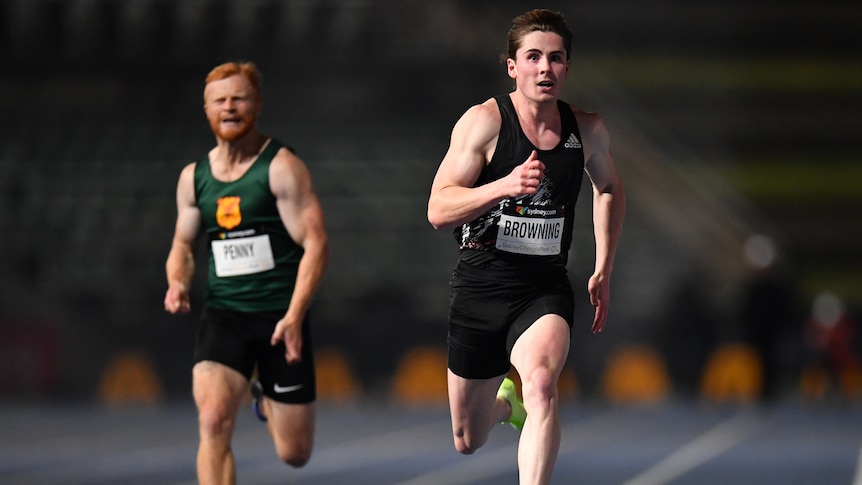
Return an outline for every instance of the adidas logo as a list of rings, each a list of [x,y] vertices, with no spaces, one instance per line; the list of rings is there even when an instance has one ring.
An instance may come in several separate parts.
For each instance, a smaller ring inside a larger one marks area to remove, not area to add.
[[[578,148],[582,148],[581,142],[578,139],[572,132],[564,145],[566,149],[567,148],[571,149]]]

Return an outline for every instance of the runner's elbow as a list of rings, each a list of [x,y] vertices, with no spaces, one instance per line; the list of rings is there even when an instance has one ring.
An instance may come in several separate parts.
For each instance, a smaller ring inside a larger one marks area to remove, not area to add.
[[[429,222],[436,231],[446,226],[446,222],[439,210],[436,210],[429,205],[427,213],[427,218]]]

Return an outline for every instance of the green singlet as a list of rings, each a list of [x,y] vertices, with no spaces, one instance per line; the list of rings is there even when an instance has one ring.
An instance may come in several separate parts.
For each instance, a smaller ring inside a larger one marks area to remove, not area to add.
[[[195,194],[209,246],[209,270],[206,303],[206,307],[243,312],[286,311],[294,288],[298,267],[303,251],[291,238],[286,230],[276,207],[276,199],[270,189],[269,168],[273,158],[284,144],[271,139],[265,148],[243,176],[232,182],[222,182],[212,176],[208,155],[196,163],[194,179]]]

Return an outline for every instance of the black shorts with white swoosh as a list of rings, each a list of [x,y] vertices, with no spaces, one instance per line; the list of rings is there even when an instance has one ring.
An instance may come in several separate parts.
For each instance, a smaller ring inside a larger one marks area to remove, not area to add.
[[[308,316],[303,323],[302,359],[300,363],[288,365],[285,358],[285,348],[283,343],[273,346],[269,344],[275,325],[284,314],[280,312],[270,313],[244,313],[205,307],[198,326],[195,353],[195,362],[212,361],[223,364],[241,373],[247,378],[251,378],[256,367],[265,394],[275,401],[293,404],[312,403],[316,398],[313,346]]]

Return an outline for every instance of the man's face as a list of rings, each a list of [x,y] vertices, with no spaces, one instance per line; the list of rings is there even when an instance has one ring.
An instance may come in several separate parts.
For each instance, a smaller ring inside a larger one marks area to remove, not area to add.
[[[204,92],[204,109],[209,123],[212,130],[217,137],[229,142],[236,141],[254,130],[256,126],[256,121],[261,109],[261,105],[258,94],[248,79],[242,75],[234,75],[224,79],[210,82],[206,86]]]
[[[562,37],[555,33],[535,31],[523,37],[521,46],[516,53],[516,59],[507,59],[508,75],[516,81],[517,88],[528,98],[537,101],[545,101],[554,100],[558,98],[568,74],[569,65]]]

